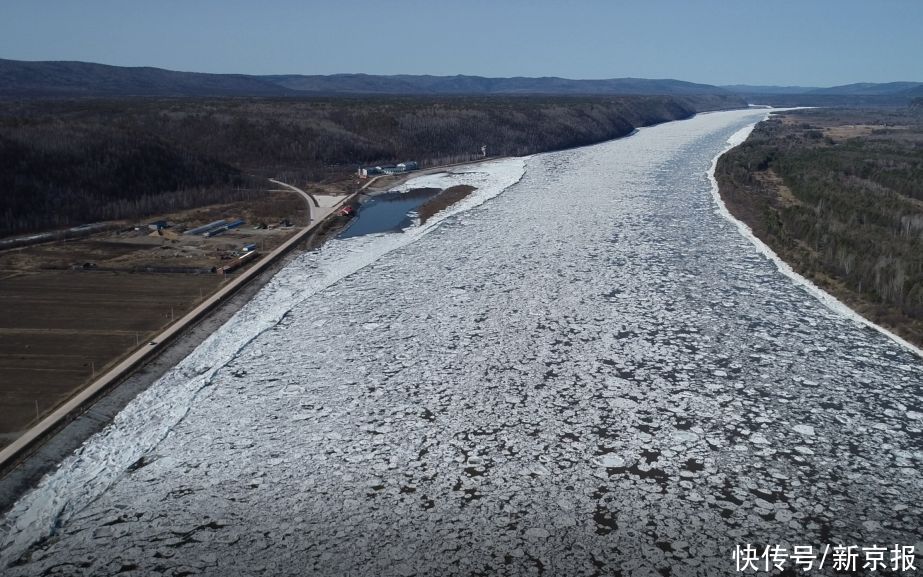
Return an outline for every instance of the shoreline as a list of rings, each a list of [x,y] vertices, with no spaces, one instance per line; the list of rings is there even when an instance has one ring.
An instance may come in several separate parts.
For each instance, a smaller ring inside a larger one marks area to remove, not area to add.
[[[298,306],[316,293],[373,263],[386,254],[416,240],[455,214],[474,208],[518,182],[524,169],[524,161],[517,163],[510,159],[500,164],[496,170],[473,173],[494,183],[482,190],[482,194],[450,208],[443,217],[414,228],[411,233],[391,235],[389,242],[381,243],[382,235],[371,235],[359,244],[324,243],[318,251],[290,251],[262,276],[260,285],[248,285],[248,291],[228,305],[221,317],[208,317],[206,329],[194,335],[173,356],[164,357],[158,371],[140,375],[135,387],[116,388],[123,392],[122,398],[108,409],[91,406],[81,414],[82,424],[52,434],[60,440],[36,457],[29,456],[22,472],[0,479],[0,507],[11,531],[17,531],[17,537],[7,541],[3,549],[16,548],[32,539],[28,535],[45,534],[97,496],[130,465],[157,445],[184,416],[199,393],[209,386],[216,372],[232,360],[239,350],[261,334],[277,325],[293,307]],[[292,261],[301,261],[301,267],[290,267]],[[268,290],[262,299],[252,297]],[[98,399],[108,398],[112,393],[107,392]],[[70,495],[66,500],[52,496]],[[312,232],[311,240],[321,240]]]
[[[493,156],[469,161],[460,162],[419,169],[411,172],[404,173],[398,176],[389,175],[383,178],[394,178],[394,180],[388,182],[386,186],[372,185],[378,179],[382,179],[382,176],[377,176],[370,179],[356,194],[360,196],[373,197],[379,194],[385,193],[402,186],[408,181],[416,177],[445,173],[451,173],[450,169],[454,167],[480,165],[481,164],[494,161],[506,160],[514,157],[508,156]],[[524,157],[515,157],[517,158],[527,158],[529,154]]]
[[[0,479],[0,514],[7,515],[21,504],[27,510],[22,512],[38,524],[59,522],[59,517],[65,513],[64,509],[81,508],[79,503],[85,498],[91,499],[109,484],[111,475],[119,475],[121,461],[134,462],[136,454],[143,454],[152,440],[156,446],[159,431],[165,427],[167,435],[173,424],[161,421],[158,427],[147,429],[143,426],[158,409],[172,410],[152,389],[172,373],[188,382],[174,384],[173,400],[181,403],[185,400],[192,403],[202,386],[208,386],[212,375],[224,365],[225,361],[219,360],[197,367],[194,356],[204,346],[205,350],[235,343],[212,339],[215,333],[203,331],[194,335],[182,334],[180,338],[166,346],[175,351],[173,356],[164,354],[135,370],[128,378],[140,379],[134,387],[122,389],[121,399],[108,410],[95,411],[95,404],[113,395],[113,391],[120,389],[121,384],[101,395],[77,418],[89,420],[89,425],[71,428],[67,433],[60,431],[51,437],[62,435],[60,446],[52,447],[41,457],[35,457],[27,468],[29,472],[12,481],[10,473]],[[445,219],[477,207],[519,182],[525,170],[525,163],[533,154],[515,157],[494,157],[439,166],[408,173],[389,183],[385,190],[401,187],[411,179],[453,173],[451,167],[475,166],[487,163],[503,163],[514,160],[520,161],[519,175],[502,185],[496,179],[488,186],[444,210],[442,217],[417,226],[406,238],[397,238],[386,247],[381,247],[351,263],[338,262],[334,270],[326,270],[326,278],[300,286],[299,290],[301,301],[318,291],[364,268],[385,254],[415,240],[441,224]],[[253,297],[268,284],[283,292],[289,290],[284,285],[288,279],[278,277],[278,273],[293,261],[307,255],[299,243],[294,249],[260,273],[260,282],[250,283],[241,289],[240,293],[223,304],[221,316],[209,314],[199,320],[191,330],[197,330],[202,325],[208,325],[208,330],[225,329],[235,316],[249,317],[257,311],[247,309],[254,301]],[[106,447],[130,438],[138,442],[124,447],[119,458],[106,464],[107,473],[100,471],[99,478],[92,478],[81,484],[74,502],[63,503],[56,501],[43,503],[34,491],[66,493],[71,483],[67,481],[68,471],[86,461],[91,463],[106,455]],[[132,413],[142,408],[148,416],[142,419],[141,429],[112,426],[133,401],[139,401]],[[234,333],[236,327],[231,327],[225,341],[245,338],[244,345],[256,336],[246,337],[255,331],[257,337],[264,329],[247,327]],[[379,180],[374,177],[348,198],[353,200]],[[86,443],[98,433],[104,433],[98,444],[89,447]],[[510,175],[507,167],[506,172],[494,173],[492,178],[508,179]],[[618,140],[638,133],[644,126],[611,140]],[[331,248],[323,257],[337,256],[338,249]],[[144,371],[156,361],[159,365],[151,374]],[[187,377],[181,377],[190,369],[201,371]],[[321,252],[331,247],[324,237]],[[174,349],[179,341],[185,342],[185,348]],[[154,396],[156,406],[146,406]],[[148,433],[138,438],[134,436],[140,431]],[[274,317],[277,310],[265,311]],[[468,173],[483,175],[488,171]],[[311,233],[310,241],[315,241],[315,234]],[[33,495],[28,503],[21,502]],[[183,413],[182,407],[172,407]]]
[[[773,262],[779,271],[804,289],[811,295],[831,310],[848,318],[853,321],[866,326],[882,334],[894,342],[923,358],[923,349],[888,329],[866,318],[836,296],[826,291],[798,272],[769,246],[756,236],[748,224],[734,216],[727,207],[721,194],[719,185],[715,176],[718,160],[729,151],[745,142],[758,123],[766,120],[774,113],[792,109],[773,109],[768,111],[764,118],[738,131],[728,139],[728,146],[714,157],[708,172],[713,200],[716,204],[716,212],[736,226],[738,232],[753,244],[758,251]]]
[[[96,395],[42,436],[0,470],[0,517],[4,514],[24,495],[68,456],[80,448],[89,438],[106,428],[121,410],[189,355],[211,335],[243,308],[277,273],[303,253],[317,248],[327,241],[336,227],[319,225],[282,255],[241,285],[220,303],[191,323],[185,326],[154,355],[138,365]]]
[[[135,349],[107,370],[114,371],[135,354],[144,353],[145,358],[102,387],[97,387],[98,380],[91,382],[2,449],[9,453],[0,464],[0,516],[4,513],[46,474],[93,435],[104,429],[129,402],[152,385],[202,344],[213,331],[221,327],[246,305],[278,272],[302,254],[320,248],[350,223],[326,224],[328,217],[323,217],[309,230],[282,255],[268,264],[250,278],[238,285],[212,309],[203,313],[194,320],[179,327],[169,326],[153,338],[161,345],[157,350]],[[346,204],[363,195],[370,197],[402,185],[411,179],[420,176],[445,173],[453,166],[465,166],[503,159],[508,157],[492,157],[484,159],[433,167],[403,174],[383,189],[375,186],[380,177],[372,177],[354,192],[343,196],[339,204]],[[80,401],[78,407],[70,409],[50,427],[45,421],[90,390],[90,397]],[[176,333],[165,340],[161,335],[172,330]],[[311,199],[305,199],[310,209]],[[26,437],[31,437],[20,447]],[[209,297],[214,298],[221,290]]]
[[[336,234],[330,236],[330,227],[319,227],[296,243],[286,255],[267,266],[213,309],[180,329],[172,339],[161,344],[156,353],[127,371],[103,390],[97,392],[56,424],[0,465],[0,515],[4,514],[48,473],[95,434],[103,430],[128,403],[146,390],[203,344],[210,334],[197,334],[200,326],[220,328],[236,314],[286,265],[305,252],[322,247]],[[354,201],[363,196],[369,198],[403,186],[411,179],[450,173],[453,167],[474,166],[517,158],[526,161],[532,154],[517,157],[497,156],[430,167],[403,174],[381,186],[382,176],[372,177],[352,193],[344,196],[341,204]],[[609,140],[617,140],[637,134],[641,129],[658,123],[633,128],[629,133]],[[419,228],[424,232],[440,222],[420,223]],[[468,209],[452,210],[465,199],[444,208],[452,214]],[[702,111],[674,121],[680,121],[713,111]],[[594,143],[573,148],[600,144]],[[306,242],[308,247],[299,249]],[[123,386],[132,381],[132,386]],[[31,428],[23,436],[30,434]]]

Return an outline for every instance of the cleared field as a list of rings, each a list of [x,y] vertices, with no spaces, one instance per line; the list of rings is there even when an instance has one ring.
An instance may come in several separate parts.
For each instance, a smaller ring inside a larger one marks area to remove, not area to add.
[[[280,224],[302,225],[308,223],[305,201],[290,192],[268,192],[265,201],[227,203],[153,217],[138,223],[120,223],[117,231],[100,233],[87,238],[34,245],[0,252],[0,447],[7,445],[38,420],[136,348],[145,346],[156,334],[205,299],[231,278],[210,272],[236,260],[245,244],[255,244],[259,253],[270,253],[297,230]],[[246,219],[245,225],[211,238],[184,234],[180,231],[222,218]],[[145,224],[160,219],[170,222],[172,226],[158,233]]]
[[[0,384],[0,444],[5,445],[36,420],[37,412],[43,414],[69,397],[105,368],[170,323],[219,286],[224,278],[217,275],[191,275],[128,273],[96,271],[44,271],[5,278],[0,284]]]

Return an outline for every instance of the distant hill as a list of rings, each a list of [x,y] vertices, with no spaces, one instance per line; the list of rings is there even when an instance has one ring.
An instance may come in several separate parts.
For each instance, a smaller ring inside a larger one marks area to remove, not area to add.
[[[57,61],[31,62],[0,59],[0,97],[64,96],[234,96],[238,95],[255,96],[287,95],[292,91],[259,77],[233,74],[214,74],[179,72],[147,67],[129,68],[90,63]]]
[[[890,83],[858,83],[825,88],[789,86],[785,87],[774,86],[735,85],[722,87],[745,98],[751,103],[760,104],[770,104],[776,106],[907,106],[914,97],[923,96],[923,82],[892,82]]]
[[[743,96],[750,102],[783,105],[907,105],[912,98],[923,95],[923,82],[861,83],[825,88],[792,86],[738,85],[716,86],[670,79],[625,78],[578,80],[555,77],[527,77],[495,78],[459,75],[455,76],[342,74],[326,75],[271,75],[215,74],[174,71],[149,67],[122,67],[83,62],[61,61],[32,62],[0,59],[0,98],[95,97],[145,96],[154,97],[211,97],[232,96],[261,97],[357,95],[404,95],[427,96],[452,95],[570,95],[574,96],[643,95],[698,96],[704,95]]]
[[[11,98],[41,97],[174,96],[202,97],[207,96],[282,96],[351,94],[358,95],[388,94],[393,95],[506,95],[529,94],[552,95],[681,95],[728,94],[725,90],[714,86],[669,79],[656,80],[631,78],[596,80],[574,80],[554,77],[532,78],[488,78],[476,76],[443,76],[409,75],[384,76],[361,74],[256,76],[236,74],[211,74],[174,71],[148,67],[131,68],[81,62],[54,61],[31,62],[0,59],[0,97]]]
[[[740,94],[769,94],[790,95],[797,94],[830,95],[882,96],[912,94],[917,94],[923,87],[923,82],[892,82],[890,83],[857,83],[823,88],[817,87],[758,85],[749,85],[741,84],[719,86],[729,91]]]
[[[601,95],[610,94],[664,94],[675,95],[720,94],[727,92],[719,87],[670,79],[650,79],[626,78],[591,80],[575,80],[556,77],[529,78],[525,77],[501,78],[491,78],[476,76],[445,76],[411,75],[384,76],[361,74],[338,74],[326,76],[287,75],[261,77],[291,89],[310,93],[409,94],[431,95],[444,94],[547,94]]]
[[[819,89],[815,87],[789,86],[759,85],[753,85],[737,84],[735,85],[724,85],[720,87],[734,93],[745,94],[803,94]]]
[[[923,86],[923,83],[917,82],[893,82],[889,83],[857,83],[827,88],[821,88],[810,90],[811,94],[860,95],[872,96],[877,95],[900,95],[904,93],[908,93]]]

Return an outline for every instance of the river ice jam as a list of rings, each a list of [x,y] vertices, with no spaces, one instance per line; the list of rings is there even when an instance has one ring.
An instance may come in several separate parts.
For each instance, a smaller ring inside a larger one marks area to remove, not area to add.
[[[710,575],[734,573],[736,552],[745,544],[912,546],[921,551],[923,361],[915,352],[824,303],[786,275],[717,210],[707,172],[731,136],[766,116],[753,110],[715,113],[644,129],[627,138],[584,148],[468,167],[408,186],[475,185],[477,192],[421,228],[335,241],[294,261],[197,351],[129,405],[106,431],[94,437],[6,516],[2,561],[10,575],[108,575],[124,570],[171,575],[527,575]]]

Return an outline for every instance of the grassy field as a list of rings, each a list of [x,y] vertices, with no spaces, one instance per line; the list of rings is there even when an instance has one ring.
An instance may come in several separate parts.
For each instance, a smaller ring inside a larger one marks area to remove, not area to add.
[[[758,125],[746,142],[720,158],[716,172],[721,194],[730,211],[753,229],[754,233],[797,270],[868,318],[923,346],[923,115],[919,109],[885,109],[823,109],[795,111],[777,115]]]

